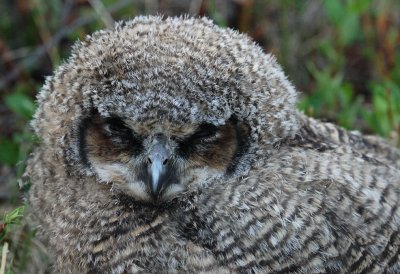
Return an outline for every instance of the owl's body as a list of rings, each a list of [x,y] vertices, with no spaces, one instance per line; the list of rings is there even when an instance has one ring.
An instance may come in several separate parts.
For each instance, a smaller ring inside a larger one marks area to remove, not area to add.
[[[233,31],[220,29],[204,19],[141,17],[109,31],[98,32],[75,46],[72,56],[47,82],[39,97],[39,107],[33,126],[44,142],[35,152],[27,168],[32,186],[29,198],[33,218],[38,225],[40,236],[54,255],[56,271],[68,273],[162,273],[169,272],[192,273],[400,273],[400,212],[399,208],[400,152],[377,137],[367,137],[306,117],[295,109],[296,93],[273,58],[265,54],[244,36]]]

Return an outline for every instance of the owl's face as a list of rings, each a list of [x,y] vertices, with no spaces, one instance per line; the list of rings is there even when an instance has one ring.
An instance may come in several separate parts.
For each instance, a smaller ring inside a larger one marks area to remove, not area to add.
[[[238,121],[235,117],[231,117],[225,124],[217,126],[210,123],[201,123],[180,125],[171,121],[148,121],[134,122],[127,117],[102,117],[98,112],[83,121],[81,128],[81,138],[80,151],[82,159],[91,167],[101,181],[113,183],[114,187],[137,200],[150,203],[161,203],[173,199],[178,195],[205,185],[210,180],[229,175],[234,171],[236,162],[245,151],[248,145],[249,135],[249,129],[246,123]]]
[[[295,106],[297,94],[272,55],[267,55],[256,45],[246,37],[232,30],[219,28],[207,19],[179,18],[139,17],[134,20],[116,25],[114,29],[97,32],[75,45],[71,56],[46,82],[38,98],[39,105],[33,124],[35,131],[51,154],[62,160],[62,164],[73,183],[93,182],[93,173],[98,181],[110,183],[114,189],[146,203],[161,203],[193,191],[200,191],[223,177],[245,175],[254,164],[261,164],[284,139],[294,137],[300,126]]]

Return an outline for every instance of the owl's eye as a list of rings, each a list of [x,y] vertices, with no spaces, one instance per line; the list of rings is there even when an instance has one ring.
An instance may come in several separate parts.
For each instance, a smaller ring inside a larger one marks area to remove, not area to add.
[[[106,124],[105,122],[104,128],[106,132],[112,135],[117,135],[119,136],[124,135],[124,136],[132,134],[131,133],[131,131],[124,123],[120,118],[109,118],[111,119],[107,119]]]
[[[191,136],[187,138],[180,141],[179,152],[182,157],[189,157],[192,153],[198,149],[197,144],[205,144],[210,143],[216,139],[214,138],[217,134],[218,130],[217,126],[213,125],[214,124],[202,123],[197,129]]]
[[[204,123],[205,124],[201,124],[196,132],[192,135],[190,139],[195,140],[203,140],[211,138],[215,136],[217,132],[217,128],[216,126],[212,124]]]

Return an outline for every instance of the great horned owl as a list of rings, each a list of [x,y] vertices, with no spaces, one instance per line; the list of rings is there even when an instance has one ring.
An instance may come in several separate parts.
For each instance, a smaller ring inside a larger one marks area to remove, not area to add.
[[[309,118],[295,109],[297,93],[274,59],[244,35],[232,30],[219,28],[207,19],[139,17],[131,21],[117,24],[113,30],[100,31],[75,44],[70,58],[48,79],[38,97],[39,106],[32,125],[42,141],[30,160],[27,171],[31,184],[29,199],[32,219],[38,224],[39,235],[54,256],[55,271],[66,273],[160,273],[170,272],[191,273],[399,273],[400,215],[399,207],[400,151],[376,137],[369,137]]]

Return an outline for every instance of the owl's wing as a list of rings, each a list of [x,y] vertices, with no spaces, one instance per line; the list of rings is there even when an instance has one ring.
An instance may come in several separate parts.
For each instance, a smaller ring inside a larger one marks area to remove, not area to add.
[[[395,148],[385,140],[377,136],[362,135],[359,131],[348,131],[332,123],[324,123],[318,120],[301,115],[304,124],[299,133],[299,137],[306,136],[307,142],[323,142],[348,146],[362,155],[381,161],[390,165],[394,165],[398,168],[400,168],[400,150]]]
[[[359,273],[363,271],[373,273],[385,270],[389,273],[398,273],[400,269],[399,246],[400,215],[399,202],[400,170],[390,165],[390,160],[382,161],[372,159],[350,145],[342,145],[331,142],[319,143],[310,135],[304,135],[301,143],[281,147],[279,151],[267,158],[245,178],[224,182],[204,194],[198,203],[197,214],[185,216],[187,223],[196,224],[196,233],[186,234],[191,240],[212,250],[218,260],[223,264],[240,271],[256,271],[275,273]]]

